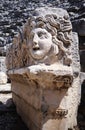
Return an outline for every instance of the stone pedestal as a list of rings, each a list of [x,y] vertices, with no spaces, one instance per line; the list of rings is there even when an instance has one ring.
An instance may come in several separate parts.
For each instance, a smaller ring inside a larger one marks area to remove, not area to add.
[[[77,111],[80,98],[80,92],[79,88],[80,88],[79,76],[76,77],[78,78],[73,79],[73,75],[72,70],[70,67],[66,67],[65,66],[64,71],[58,68],[60,66],[57,66],[58,70],[53,66],[49,67],[49,66],[45,68],[45,66],[37,65],[39,66],[33,66],[25,68],[12,71],[9,71],[10,77],[12,81],[12,86],[13,100],[16,105],[17,109],[17,111],[20,115],[24,121],[31,130],[67,130],[71,128],[74,130],[74,127],[77,126]],[[43,69],[47,69],[48,67],[48,71],[43,71]],[[37,69],[35,68],[39,68],[39,70]],[[41,72],[40,70],[41,68]],[[53,70],[54,68],[54,72]]]

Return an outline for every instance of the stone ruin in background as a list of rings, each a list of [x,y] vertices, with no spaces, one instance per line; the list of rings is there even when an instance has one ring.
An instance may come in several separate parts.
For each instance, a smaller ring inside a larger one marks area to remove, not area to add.
[[[17,111],[29,128],[31,130],[76,130],[77,126],[77,114],[78,106],[80,102],[80,91],[81,93],[80,86],[81,88],[80,81],[80,64],[78,50],[78,39],[77,34],[72,32],[72,26],[67,11],[60,8],[49,8],[40,8],[35,10],[35,11],[28,20],[22,29],[20,29],[19,34],[13,38],[13,44],[9,48],[7,52],[6,65],[7,63],[8,74],[11,80],[12,86],[12,90],[13,100],[16,105]]]
[[[0,85],[6,84],[7,82],[7,77],[6,72],[7,68],[6,70],[6,64],[5,63],[6,57],[2,56],[0,56]]]

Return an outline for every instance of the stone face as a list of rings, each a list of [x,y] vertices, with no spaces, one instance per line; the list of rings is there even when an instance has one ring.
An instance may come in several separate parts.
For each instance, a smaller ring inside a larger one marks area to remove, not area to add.
[[[77,125],[77,111],[80,100],[80,76],[79,78],[80,72],[80,64],[78,50],[78,38],[76,33],[72,33],[72,26],[67,11],[60,8],[51,8],[45,7],[47,8],[40,8],[36,9],[32,16],[28,20],[22,29],[19,30],[19,34],[13,38],[13,43],[8,49],[6,61],[7,66],[8,70],[8,74],[12,82],[12,86],[13,100],[17,107],[17,111],[20,115],[24,121],[31,130],[66,130],[70,129],[74,130]]]
[[[64,10],[63,14],[62,11],[62,9],[58,8],[56,12],[56,8],[52,9],[54,10],[51,9],[47,12],[46,12],[48,8],[47,7],[44,11],[42,7],[40,11],[39,8],[34,15],[33,13],[33,18],[29,18],[23,29],[19,31],[19,33],[17,37],[16,35],[13,41],[14,43],[9,49],[7,54],[8,60],[6,61],[8,61],[7,65],[8,69],[17,68],[18,68],[35,64],[44,63],[48,65],[53,64],[57,62],[62,64],[70,66],[71,62],[72,62],[71,57],[71,49],[72,37],[71,33],[72,27],[69,17],[66,11]],[[53,14],[50,14],[50,10],[52,12],[53,10]],[[43,15],[43,11],[45,12]],[[37,43],[38,41],[38,45]]]

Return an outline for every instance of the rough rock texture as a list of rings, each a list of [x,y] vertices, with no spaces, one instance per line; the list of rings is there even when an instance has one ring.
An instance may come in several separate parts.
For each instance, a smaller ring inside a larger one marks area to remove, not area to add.
[[[6,62],[5,61],[6,57],[2,56],[0,58],[0,71],[4,72],[5,74],[6,72],[7,69],[6,68]]]
[[[6,84],[7,82],[7,76],[4,72],[0,72],[0,86],[2,84]]]
[[[1,85],[0,83],[0,104],[2,102],[4,105],[6,103],[8,99],[12,98],[11,88],[11,84],[3,84]]]
[[[24,121],[31,130],[67,130],[69,129],[76,130],[77,124],[77,113],[78,107],[80,100],[80,91],[81,93],[80,86],[80,63],[78,51],[78,37],[76,33],[72,33],[72,26],[67,11],[59,8],[51,8],[46,7],[42,8],[38,8],[27,21],[23,28],[15,38],[14,38],[13,43],[9,48],[7,54],[7,62],[8,74],[11,79],[12,83],[13,101],[16,103],[17,111],[20,115]]]
[[[2,84],[6,84],[7,82],[7,77],[6,72],[7,68],[6,70],[6,65],[5,61],[6,57],[0,57],[0,86]]]

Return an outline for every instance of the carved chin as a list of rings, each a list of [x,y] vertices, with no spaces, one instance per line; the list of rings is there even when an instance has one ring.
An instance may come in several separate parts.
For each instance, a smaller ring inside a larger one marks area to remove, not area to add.
[[[36,51],[31,51],[30,53],[33,59],[40,60],[41,60],[46,56],[46,52],[38,50]]]

